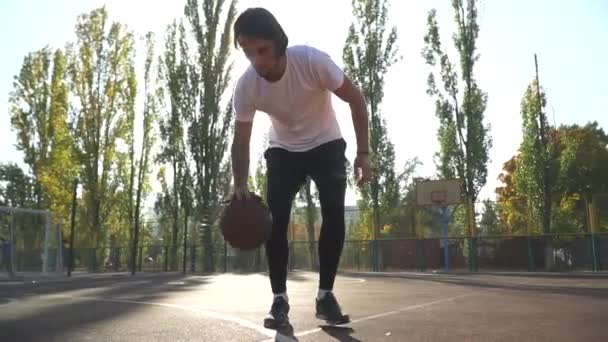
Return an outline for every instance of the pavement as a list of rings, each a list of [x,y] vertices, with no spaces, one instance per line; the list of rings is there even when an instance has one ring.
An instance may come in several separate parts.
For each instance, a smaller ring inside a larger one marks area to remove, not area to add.
[[[228,274],[201,276],[174,274],[117,274],[16,280],[0,282],[0,341],[8,341],[284,341],[608,341],[608,326],[604,315],[608,310],[608,277],[577,275],[564,276],[511,274],[343,273],[336,280],[335,293],[345,312],[351,315],[352,323],[341,327],[326,327],[314,317],[314,299],[317,287],[317,274],[308,272],[291,272],[288,282],[288,291],[291,308],[290,316],[292,327],[279,332],[264,328],[262,324],[272,299],[266,274]]]

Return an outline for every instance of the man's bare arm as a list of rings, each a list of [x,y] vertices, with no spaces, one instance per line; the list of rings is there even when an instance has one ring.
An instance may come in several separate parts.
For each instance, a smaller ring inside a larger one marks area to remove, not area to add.
[[[365,99],[359,89],[353,85],[352,81],[345,75],[344,80],[342,85],[334,91],[334,94],[344,101],[348,103],[350,107],[357,141],[357,153],[365,154],[369,153],[369,138],[368,115]]]
[[[247,187],[249,173],[250,151],[250,143],[252,128],[252,122],[247,122],[235,121],[235,127],[234,138],[231,149],[232,167],[234,183],[235,189],[243,188]]]

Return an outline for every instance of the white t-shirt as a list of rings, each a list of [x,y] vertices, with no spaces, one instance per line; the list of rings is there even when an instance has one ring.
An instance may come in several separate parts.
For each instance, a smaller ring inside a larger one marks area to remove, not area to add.
[[[342,137],[340,129],[331,100],[332,92],[343,84],[344,76],[343,70],[335,64],[327,53],[306,45],[288,47],[286,54],[286,69],[281,79],[275,82],[270,82],[259,76],[251,64],[238,81],[235,88],[233,101],[236,114],[236,120],[249,122],[253,120],[256,111],[261,111],[267,113],[271,121],[271,126],[269,134],[269,146],[285,148],[290,151],[306,151],[322,144]]]

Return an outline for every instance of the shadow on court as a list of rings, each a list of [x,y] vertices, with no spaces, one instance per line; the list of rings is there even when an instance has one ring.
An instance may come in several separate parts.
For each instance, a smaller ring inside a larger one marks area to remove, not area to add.
[[[141,302],[162,302],[166,297],[189,293],[194,287],[199,288],[209,282],[204,278],[191,278],[178,275],[156,275],[152,276],[129,276],[94,279],[81,278],[68,281],[27,283],[17,286],[0,286],[0,297],[14,298],[17,302],[5,307],[11,310],[0,310],[0,329],[4,341],[41,341],[78,340],[70,337],[73,330],[84,330],[87,339],[106,340],[104,335],[113,340],[128,340],[128,329],[117,329],[117,336],[109,336],[102,334],[95,336],[96,326],[100,325],[128,322],[133,317],[140,317],[143,310],[150,309],[142,305],[131,304],[125,301]],[[159,318],[149,317],[149,324],[127,324],[127,326],[140,326],[153,334],[156,329],[152,326],[156,320],[162,320],[162,308],[157,308]],[[124,298],[125,302],[101,302],[87,298]],[[179,286],[171,285],[177,281]]]
[[[608,280],[600,278],[584,277],[519,277],[511,276],[394,274],[390,275],[342,274],[337,277],[335,291],[342,307],[352,320],[350,324],[336,327],[326,326],[314,317],[314,302],[319,274],[306,272],[291,272],[288,281],[291,326],[281,331],[266,330],[261,325],[269,309],[271,297],[268,280],[265,274],[200,276],[183,276],[179,274],[165,274],[73,279],[68,281],[0,286],[0,298],[10,298],[17,301],[0,306],[0,329],[3,341],[176,341],[409,341],[453,341],[532,340],[539,341],[608,340],[608,331],[603,313],[608,312]]]
[[[346,342],[357,342],[362,341],[356,338],[352,337],[352,334],[356,331],[352,328],[348,327],[322,327],[321,330],[326,334],[334,338],[339,341]]]

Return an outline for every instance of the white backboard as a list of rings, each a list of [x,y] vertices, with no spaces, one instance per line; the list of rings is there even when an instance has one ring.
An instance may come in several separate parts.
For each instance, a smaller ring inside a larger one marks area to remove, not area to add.
[[[438,180],[424,180],[416,182],[416,192],[417,204],[420,206],[441,206],[454,205],[463,203],[462,192],[462,181],[459,179],[442,179]]]

